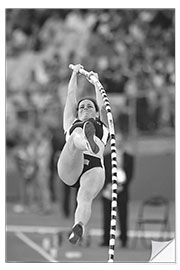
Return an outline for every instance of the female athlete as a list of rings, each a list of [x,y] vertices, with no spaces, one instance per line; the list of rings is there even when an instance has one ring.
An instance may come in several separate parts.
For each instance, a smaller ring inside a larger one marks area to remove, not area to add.
[[[74,67],[68,87],[68,92],[63,117],[63,126],[66,138],[66,143],[61,153],[57,164],[58,174],[61,180],[67,185],[78,188],[77,197],[77,207],[75,211],[74,224],[68,240],[73,244],[77,244],[84,234],[84,229],[90,219],[91,213],[91,208],[93,200],[103,187],[105,179],[105,174],[103,162],[103,152],[109,136],[109,132],[105,123],[107,123],[106,114],[104,111],[103,101],[96,84],[92,82],[89,77],[89,81],[94,84],[96,100],[89,98],[84,98],[77,102],[76,93],[78,87],[77,80],[79,69],[83,67],[79,64],[74,66]],[[90,72],[91,76],[93,74],[98,80],[98,76],[95,72]]]

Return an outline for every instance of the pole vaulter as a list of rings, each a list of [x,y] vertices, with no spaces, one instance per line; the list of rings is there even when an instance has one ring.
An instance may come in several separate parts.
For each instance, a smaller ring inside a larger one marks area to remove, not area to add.
[[[114,126],[113,117],[109,100],[107,96],[106,92],[103,87],[99,80],[92,74],[91,74],[83,68],[79,69],[79,73],[83,75],[89,80],[96,83],[100,92],[102,96],[103,102],[104,102],[106,111],[110,135],[111,154],[112,174],[112,192],[111,213],[111,219],[110,234],[108,258],[108,262],[114,262],[115,241],[116,235],[116,227],[117,207],[117,155],[116,146],[115,131]],[[69,68],[73,70],[74,66],[75,65],[71,64],[70,63]]]

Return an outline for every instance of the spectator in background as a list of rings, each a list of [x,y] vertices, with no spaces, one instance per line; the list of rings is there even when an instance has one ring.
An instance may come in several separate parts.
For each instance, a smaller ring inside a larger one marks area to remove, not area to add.
[[[25,207],[31,207],[34,205],[36,192],[35,193],[36,178],[38,169],[36,157],[36,147],[32,134],[30,136],[30,133],[28,137],[21,138],[20,143],[20,144],[16,146],[14,152],[14,156],[16,161],[17,167],[21,177],[20,182],[21,180],[20,187],[20,197],[21,205],[17,205],[15,206],[14,210],[19,212],[22,211],[26,210]]]
[[[39,193],[39,198],[41,207],[44,214],[48,214],[51,212],[52,208],[50,193],[49,183],[50,173],[50,161],[52,149],[51,148],[49,133],[48,134],[47,130],[40,126],[38,130],[36,132],[36,137],[37,157],[38,170],[37,177],[37,181]]]
[[[143,97],[137,97],[136,102],[136,119],[137,127],[139,131],[148,131],[149,129],[149,125],[150,121],[149,116],[149,105],[148,100],[146,96],[141,96]]]
[[[119,238],[121,242],[122,247],[126,247],[128,240],[127,232],[128,228],[128,213],[129,191],[129,185],[132,179],[134,170],[134,157],[127,147],[125,140],[121,142],[121,146],[118,150],[118,142],[117,145],[117,150],[118,172],[118,187],[117,191],[118,195],[117,200],[117,209],[119,221],[120,229],[120,234]],[[111,197],[112,187],[111,189],[112,184],[111,161],[111,154],[110,143],[106,149],[104,157],[105,173],[105,184],[102,193],[103,218],[103,235],[102,242],[99,246],[108,246],[109,244],[110,233],[111,211]],[[119,169],[122,168],[122,170]]]
[[[114,92],[118,93],[131,86],[132,94],[138,97],[142,90],[147,98],[147,89],[152,89],[159,94],[170,87],[174,90],[175,76],[174,74],[175,70],[174,60],[175,50],[175,9],[156,9],[152,10],[146,9],[141,10],[135,9],[130,10],[122,9],[90,9],[86,10],[82,9],[78,10],[74,9],[58,9],[54,10],[50,9],[33,9],[29,10],[23,9],[6,9],[7,71],[7,102],[15,100],[18,96],[26,108],[25,101],[23,97],[27,87],[34,105],[38,108],[44,106],[48,95],[51,95],[60,106],[56,96],[57,89],[59,89],[61,103],[63,106],[64,98],[63,89],[68,77],[68,64],[78,62],[83,59],[84,64],[87,63],[93,68],[99,66],[99,70],[103,85],[108,92]],[[153,99],[151,105],[149,118],[148,100],[144,100],[140,98],[137,101],[137,114],[132,110],[132,115],[136,114],[137,126],[137,131],[151,131],[158,127],[165,129],[171,125],[174,129],[174,104],[169,102],[166,98],[160,98],[158,108],[154,110],[155,105]],[[14,137],[12,134],[13,130],[20,130],[18,126],[19,119],[13,119],[6,131],[8,137]],[[53,55],[54,57],[52,61],[47,62],[48,70],[45,70],[43,59],[49,59]],[[32,70],[36,70],[36,81],[30,74]],[[11,117],[15,117],[15,112],[11,112],[8,105],[7,114],[10,112]],[[74,48],[77,38],[79,45]],[[122,115],[123,121],[128,116]],[[73,61],[68,60],[72,54]],[[78,33],[76,25],[74,22],[78,23]],[[31,88],[34,91],[29,91],[29,84]],[[60,52],[57,58],[56,51]],[[19,104],[15,107],[18,111]],[[82,21],[86,22],[82,26]],[[113,88],[108,86],[113,84]],[[172,97],[174,100],[174,93]]]

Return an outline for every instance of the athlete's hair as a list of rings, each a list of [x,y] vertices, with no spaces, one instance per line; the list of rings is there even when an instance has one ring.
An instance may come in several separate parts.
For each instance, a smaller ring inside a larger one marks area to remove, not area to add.
[[[90,97],[86,97],[88,98],[83,98],[78,101],[77,108],[77,112],[79,108],[79,104],[84,100],[88,100],[92,101],[95,107],[97,113],[98,111],[99,113],[99,108],[95,99]]]
[[[96,112],[99,112],[100,110],[98,105],[95,99],[90,97],[87,97],[80,99],[77,104],[76,111],[76,115],[77,115],[79,107],[79,104],[84,100],[88,100],[92,101],[95,107]],[[99,117],[96,118],[99,119]]]

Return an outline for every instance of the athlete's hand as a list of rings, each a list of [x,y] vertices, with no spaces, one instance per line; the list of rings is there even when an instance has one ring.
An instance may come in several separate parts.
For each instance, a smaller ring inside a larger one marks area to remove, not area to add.
[[[98,74],[92,71],[91,72],[90,70],[89,75],[87,78],[88,81],[94,85],[95,85],[96,81],[91,79],[92,74],[95,78],[96,76],[96,78],[99,82],[99,79]]]
[[[80,64],[76,64],[78,65],[74,65],[73,72],[74,74],[78,74],[79,73],[80,75],[79,71],[82,67],[84,70],[84,67]]]

